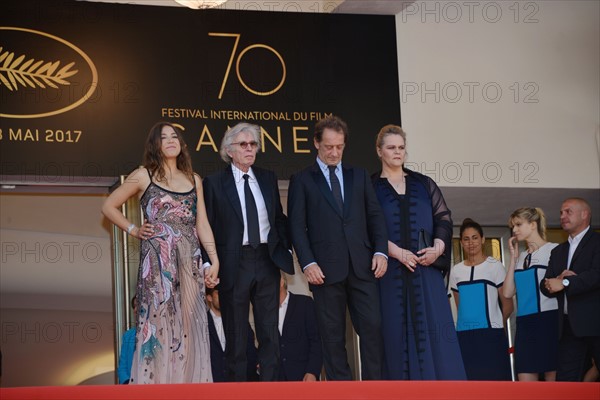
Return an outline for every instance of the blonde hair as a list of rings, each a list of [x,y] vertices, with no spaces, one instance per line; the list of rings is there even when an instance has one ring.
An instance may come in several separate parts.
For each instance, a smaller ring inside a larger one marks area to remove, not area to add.
[[[388,124],[381,128],[377,136],[376,141],[376,148],[381,148],[386,137],[393,134],[402,136],[406,145],[406,134],[400,126],[391,124]]]
[[[516,210],[512,213],[509,219],[508,224],[511,229],[514,227],[514,220],[517,218],[524,220],[530,223],[536,222],[537,227],[537,231],[541,238],[546,240],[546,219],[545,214],[541,208],[537,207],[524,207]]]

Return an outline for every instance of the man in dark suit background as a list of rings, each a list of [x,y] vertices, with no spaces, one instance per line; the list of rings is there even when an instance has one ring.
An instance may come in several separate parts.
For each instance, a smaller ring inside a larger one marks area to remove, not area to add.
[[[208,326],[210,342],[211,360],[211,366],[213,378],[213,382],[227,382],[228,375],[227,370],[227,365],[225,352],[226,346],[225,332],[223,326],[220,305],[218,288],[206,288],[206,300],[208,307]],[[248,381],[258,381],[257,366],[257,357],[253,331],[249,325],[248,331],[246,352],[247,356],[247,373]]]
[[[215,237],[216,247],[220,262],[219,280],[220,300],[227,345],[226,354],[230,381],[247,381],[246,343],[250,302],[252,302],[258,347],[258,357],[261,381],[276,381],[279,376],[278,368],[279,364],[278,315],[280,270],[294,274],[286,217],[283,212],[275,173],[254,166],[257,152],[260,148],[260,132],[258,126],[240,122],[225,133],[220,150],[221,158],[229,164],[224,170],[204,178],[203,183],[207,215]]]
[[[570,198],[563,202],[560,212],[561,227],[569,234],[568,241],[561,244],[552,250],[544,282],[541,289],[545,295],[557,297],[559,308],[559,356],[557,374],[557,381],[581,381],[586,370],[586,359],[590,354],[597,365],[600,365],[600,320],[598,316],[600,311],[600,235],[591,229],[591,208],[584,199]]]
[[[345,346],[346,309],[348,305],[353,326],[360,337],[360,350],[362,369],[362,379],[381,380],[383,354],[381,330],[381,320],[377,279],[385,273],[387,266],[387,234],[384,218],[366,170],[342,164],[342,157],[348,134],[348,129],[344,121],[334,116],[321,119],[315,126],[314,145],[317,150],[316,163],[292,176],[290,182],[288,200],[288,211],[292,241],[301,267],[309,283],[315,301],[319,331],[322,339],[325,370],[328,380],[348,380],[352,379]]]
[[[322,355],[321,340],[318,330],[313,299],[308,296],[294,294],[288,291],[286,276],[282,273],[280,287],[279,325],[280,339],[280,381],[315,381],[319,379],[322,366]]]

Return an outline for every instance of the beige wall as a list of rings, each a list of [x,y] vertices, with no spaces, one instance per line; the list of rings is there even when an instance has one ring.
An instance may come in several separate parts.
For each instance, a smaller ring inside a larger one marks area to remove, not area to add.
[[[73,385],[100,374],[114,370],[114,335],[111,255],[108,226],[100,214],[100,207],[105,195],[17,195],[1,194],[0,199],[0,240],[2,249],[0,268],[0,347],[2,351],[2,386]],[[113,383],[111,374],[103,378],[105,383]]]
[[[408,134],[409,159],[417,169],[429,174],[442,186],[453,186],[565,188],[600,188],[599,150],[600,108],[600,1],[468,2],[416,1],[401,14],[396,15],[402,123]]]
[[[21,309],[2,308],[0,316],[2,327],[2,387],[27,386],[45,386],[76,385],[91,377],[114,370],[114,333],[112,313],[80,311]]]

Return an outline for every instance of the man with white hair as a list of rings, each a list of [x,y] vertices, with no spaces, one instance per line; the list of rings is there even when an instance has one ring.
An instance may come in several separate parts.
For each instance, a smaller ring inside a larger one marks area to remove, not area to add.
[[[208,218],[214,234],[217,252],[220,261],[219,284],[221,308],[227,346],[226,350],[228,381],[247,381],[247,358],[246,354],[249,305],[253,305],[255,328],[258,344],[258,358],[261,381],[276,381],[279,376],[279,343],[278,320],[280,271],[294,274],[290,241],[288,237],[287,218],[283,212],[275,173],[254,166],[257,153],[260,148],[260,131],[258,126],[246,123],[240,123],[227,130],[221,144],[220,153],[223,160],[229,164],[226,168],[205,178],[203,182],[204,196]]]

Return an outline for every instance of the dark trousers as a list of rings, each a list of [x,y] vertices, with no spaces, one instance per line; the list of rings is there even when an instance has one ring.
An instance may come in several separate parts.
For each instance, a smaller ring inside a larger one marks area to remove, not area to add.
[[[382,380],[383,352],[383,343],[381,329],[381,316],[378,287],[376,281],[364,281],[357,278],[350,265],[349,276],[341,282],[325,286],[313,287],[313,295],[315,302],[318,325],[323,347],[323,357],[327,380],[352,380],[346,349],[346,305],[348,307],[353,325],[360,339],[360,349],[362,376],[362,380]]]
[[[563,316],[563,328],[561,337],[559,341],[559,345],[558,364],[556,381],[566,381],[581,382],[586,371],[586,368],[589,367],[588,358],[590,355],[595,360],[596,366],[600,365],[600,337],[596,336],[590,337],[579,337],[575,336],[571,328],[567,314]]]
[[[220,290],[220,297],[221,309],[226,339],[226,353],[229,381],[247,382],[247,347],[249,306],[252,302],[256,334],[258,342],[258,362],[260,366],[260,381],[277,381],[279,374],[278,368],[279,362],[279,340],[278,321],[280,272],[276,265],[271,261],[267,245],[261,245],[256,249],[246,245],[242,247],[240,262],[235,282],[231,290]]]

